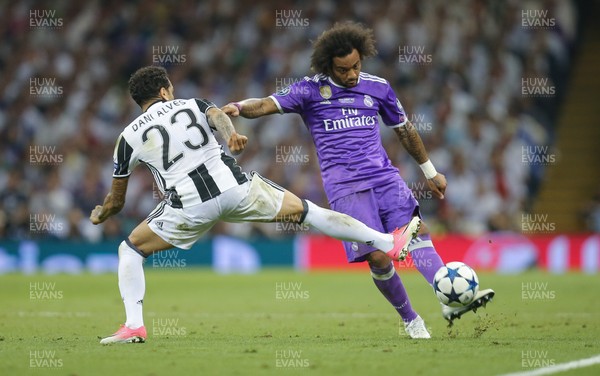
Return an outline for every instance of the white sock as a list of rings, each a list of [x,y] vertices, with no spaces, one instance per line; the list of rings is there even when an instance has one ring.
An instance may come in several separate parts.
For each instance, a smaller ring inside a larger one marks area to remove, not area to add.
[[[308,225],[331,237],[341,240],[354,242],[358,242],[370,245],[385,252],[390,251],[393,247],[393,235],[381,233],[370,228],[361,222],[345,214],[322,208],[305,199],[308,206],[308,211],[304,221]]]
[[[119,255],[118,278],[119,289],[125,306],[126,318],[125,326],[131,329],[135,329],[144,325],[143,320],[143,300],[145,292],[145,280],[143,268],[143,261],[146,259],[134,250],[124,241],[120,245],[118,251]]]

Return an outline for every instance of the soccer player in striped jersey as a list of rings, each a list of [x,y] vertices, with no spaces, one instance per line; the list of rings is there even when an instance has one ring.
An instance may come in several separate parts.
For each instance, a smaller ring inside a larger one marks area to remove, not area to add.
[[[385,79],[361,71],[362,59],[376,55],[372,31],[357,23],[347,22],[338,24],[321,34],[314,44],[310,67],[318,74],[312,77],[307,77],[266,98],[252,98],[228,104],[222,108],[228,115],[253,118],[276,113],[299,113],[314,141],[320,165],[325,190],[331,209],[347,214],[380,231],[384,231],[403,226],[416,227],[420,216],[418,203],[385,152],[379,131],[379,115],[385,125],[394,130],[400,142],[420,166],[434,195],[443,200],[446,187],[445,176],[437,172],[428,156],[417,130],[407,119],[405,112],[393,89]],[[407,294],[388,254],[371,245],[343,242],[349,262],[368,262],[375,284],[404,320],[407,333],[413,338],[430,338],[423,321],[411,307]],[[433,283],[434,274],[443,264],[433,245],[427,226],[423,222],[418,236],[411,244],[409,251],[419,250],[411,254],[415,265],[429,284]],[[442,315],[450,324],[464,313],[482,306],[494,296],[494,290],[481,290],[472,305],[459,308],[442,306]]]
[[[89,217],[93,224],[99,224],[120,211],[124,205],[129,176],[137,165],[144,164],[151,171],[164,198],[146,220],[141,222],[119,246],[118,282],[126,313],[126,321],[116,333],[101,340],[101,344],[116,343],[145,342],[147,335],[143,322],[142,305],[145,292],[145,282],[142,264],[144,259],[153,253],[176,247],[188,249],[219,220],[231,222],[262,222],[289,221],[306,224],[334,238],[373,245],[392,254],[407,254],[409,243],[417,235],[406,228],[393,231],[389,234],[373,230],[350,216],[322,208],[293,194],[256,173],[245,174],[233,158],[225,154],[213,134],[214,129],[220,132],[232,153],[240,153],[245,147],[248,138],[236,132],[229,117],[209,101],[198,99],[175,99],[172,85],[164,68],[152,66],[138,69],[129,80],[130,94],[144,112],[122,130],[114,150],[114,169],[112,186],[102,205],[96,206]]]

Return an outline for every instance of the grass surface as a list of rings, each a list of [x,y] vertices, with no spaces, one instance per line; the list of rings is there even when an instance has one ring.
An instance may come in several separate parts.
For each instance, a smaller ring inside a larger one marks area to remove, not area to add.
[[[0,275],[0,375],[214,375],[310,374],[319,375],[428,375],[457,374],[490,375],[522,371],[589,357],[600,354],[599,276],[572,274],[557,276],[535,272],[514,276],[479,273],[482,286],[496,289],[496,299],[485,309],[466,315],[450,329],[441,317],[439,304],[420,274],[402,273],[414,307],[425,320],[433,338],[425,341],[410,340],[404,333],[395,312],[377,291],[368,273],[298,273],[287,270],[271,270],[248,276],[233,275],[223,276],[204,270],[186,268],[182,270],[146,270],[145,324],[150,336],[145,344],[99,346],[98,337],[113,333],[125,317],[118,291],[116,275],[47,276]],[[582,375],[600,375],[600,364],[564,373]]]

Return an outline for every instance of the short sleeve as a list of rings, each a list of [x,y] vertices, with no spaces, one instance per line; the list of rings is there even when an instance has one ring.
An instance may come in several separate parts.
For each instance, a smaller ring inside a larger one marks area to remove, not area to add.
[[[133,149],[122,134],[118,138],[114,151],[113,159],[114,165],[113,178],[121,178],[128,177],[138,163],[138,160],[136,156],[134,156]]]
[[[196,98],[195,100],[197,105],[201,112],[202,113],[206,115],[206,111],[210,108],[212,107],[216,107],[215,104],[210,101],[206,99],[200,99]]]
[[[280,113],[301,113],[303,110],[305,100],[310,94],[310,89],[308,81],[304,80],[296,82],[269,96],[272,100],[273,99]]]
[[[385,125],[386,125],[392,128],[400,127],[406,123],[407,119],[405,112],[399,100],[396,96],[392,88],[388,82],[387,87],[387,92],[383,100],[384,101],[380,107],[379,113]]]

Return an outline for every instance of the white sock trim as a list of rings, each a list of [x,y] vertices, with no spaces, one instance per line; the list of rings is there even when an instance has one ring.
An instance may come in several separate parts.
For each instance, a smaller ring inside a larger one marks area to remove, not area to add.
[[[144,262],[146,258],[139,251],[135,249],[130,246],[128,241],[122,241],[119,246],[118,249],[119,256],[130,255],[134,256],[133,255],[137,256],[143,260]]]
[[[431,240],[422,240],[412,244],[410,244],[408,248],[409,251],[411,252],[415,250],[423,248],[432,247],[433,249],[433,244]]]
[[[371,271],[371,274],[373,279],[383,281],[388,280],[392,278],[396,272],[395,268],[392,268],[388,273],[384,274],[376,274]]]

